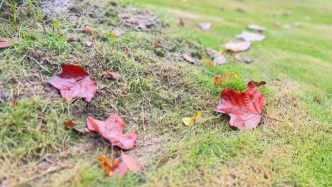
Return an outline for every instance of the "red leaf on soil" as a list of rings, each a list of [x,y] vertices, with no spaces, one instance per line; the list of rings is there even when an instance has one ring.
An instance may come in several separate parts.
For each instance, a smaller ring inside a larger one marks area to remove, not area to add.
[[[163,46],[156,44],[154,48],[165,48]]]
[[[6,38],[0,38],[0,49],[2,49],[7,48],[12,46],[12,43],[16,42],[20,42],[20,41],[16,39]]]
[[[73,38],[69,38],[67,41],[68,43],[73,42],[76,40]]]
[[[132,149],[134,146],[137,138],[137,134],[131,132],[124,135],[122,133],[124,127],[124,123],[122,119],[118,115],[114,114],[107,118],[105,122],[97,120],[92,117],[89,116],[87,119],[87,125],[89,130],[91,131],[99,134],[114,146],[117,146],[123,149],[128,150]]]
[[[248,128],[253,128],[257,127],[262,117],[263,109],[266,103],[266,100],[264,96],[255,86],[253,81],[248,83],[247,88],[244,92],[237,92],[231,89],[226,89],[221,92],[221,101],[217,107],[213,109],[215,111],[229,115],[231,119],[230,120],[229,126],[236,127],[241,130]]]
[[[90,102],[97,90],[97,84],[93,81],[88,73],[83,69],[79,66],[71,65],[62,65],[63,70],[61,74],[48,81],[50,84],[60,90],[61,94],[64,99],[75,99],[80,97],[84,98],[87,102]]]
[[[180,17],[179,24],[182,26],[186,25],[185,24],[183,19],[181,18]]]

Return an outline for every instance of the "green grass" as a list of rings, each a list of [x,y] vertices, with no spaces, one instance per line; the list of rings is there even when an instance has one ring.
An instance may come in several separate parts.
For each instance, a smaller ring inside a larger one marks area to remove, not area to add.
[[[55,18],[60,25],[60,35],[52,30],[52,21],[45,20],[47,34],[45,34],[40,20],[35,20],[30,15],[38,11],[35,7],[32,11],[27,4],[17,5],[17,16],[18,32],[9,15],[0,13],[0,38],[16,36],[22,41],[9,49],[0,50],[0,89],[11,91],[10,98],[18,100],[18,106],[10,106],[8,99],[0,105],[0,184],[7,186],[23,185],[28,186],[158,186],[331,186],[332,158],[331,154],[332,90],[329,74],[332,70],[332,56],[330,48],[331,14],[332,3],[328,1],[250,1],[181,1],[169,0],[161,1],[143,0],[138,2],[125,1],[127,8],[95,7],[84,5],[83,14],[78,22],[74,22],[60,16]],[[63,128],[63,121],[72,120],[80,127],[85,127],[87,115],[103,121],[115,112],[125,119],[125,132],[135,131],[139,136],[135,149],[126,152],[146,165],[143,173],[106,178],[97,160],[98,155],[103,154],[110,158],[117,150],[112,150],[110,145],[96,138],[74,133]],[[250,80],[266,81],[268,85],[259,88],[267,99],[264,115],[293,123],[292,127],[264,118],[256,130],[235,131],[228,127],[229,118],[211,111],[220,102],[220,93],[225,87],[243,91]],[[193,66],[182,59],[182,53],[196,53],[208,58],[204,51],[205,46],[217,50],[228,41],[236,41],[235,36],[245,30],[246,25],[253,23],[266,27],[266,40],[253,44],[251,49],[243,54],[255,60],[250,64],[236,62],[229,57],[230,63],[216,67],[210,67],[198,62]],[[62,100],[57,90],[46,82],[59,73],[63,63],[80,65],[91,74],[92,78],[99,86],[97,94],[89,104],[80,99],[67,102]],[[117,26],[109,26],[107,21],[99,24],[108,8],[117,12],[131,11],[132,4],[153,10],[161,17],[161,22],[169,22],[170,28],[159,27],[149,32],[136,32],[118,25],[118,19],[111,16],[107,20]],[[116,38],[102,32],[92,37],[81,29],[85,24],[99,31],[112,31],[116,28],[126,32]],[[202,112],[203,121],[188,127],[183,125],[181,119],[193,115],[197,109]],[[214,77],[228,72],[236,73],[240,78],[227,80],[217,87],[212,84]],[[119,72],[125,80],[118,82],[104,79],[102,75],[104,70]],[[300,21],[302,27],[289,29],[273,27],[275,21],[289,24]],[[202,33],[196,25],[201,22],[212,22],[212,30]],[[175,51],[164,50],[165,57],[156,56],[155,43]],[[185,21],[186,27],[178,27],[177,22],[181,16]],[[85,41],[95,39],[93,47],[87,47]],[[281,16],[284,11],[292,12],[289,17]],[[236,12],[237,8],[247,9],[247,13]],[[76,38],[76,42],[68,43],[67,38]],[[315,96],[321,100],[320,104],[313,101]],[[127,48],[132,52],[125,55]],[[78,4],[78,10],[83,6]]]

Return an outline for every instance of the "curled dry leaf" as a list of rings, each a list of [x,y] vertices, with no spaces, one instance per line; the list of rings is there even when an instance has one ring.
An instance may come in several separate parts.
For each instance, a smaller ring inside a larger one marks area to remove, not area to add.
[[[69,38],[67,41],[68,43],[73,42],[75,42],[75,39],[73,38]]]
[[[242,32],[240,35],[236,35],[236,38],[241,39],[248,42],[259,41],[261,41],[265,39],[265,36],[263,34],[257,33],[244,32],[246,31]]]
[[[256,128],[258,125],[262,117],[263,109],[266,104],[266,100],[264,96],[255,86],[253,81],[248,83],[247,88],[244,92],[237,92],[231,89],[226,89],[221,92],[221,101],[217,107],[212,110],[229,115],[231,119],[230,118],[229,126],[235,127],[241,130],[248,128]]]
[[[135,173],[142,171],[144,167],[135,159],[125,154],[121,151],[121,155],[113,159],[112,163],[110,163],[108,159],[103,155],[99,155],[98,159],[101,163],[101,167],[105,170],[107,178],[108,177],[114,177],[117,172],[118,172],[119,175],[125,175],[127,172],[129,170]]]
[[[204,63],[209,66],[213,66],[214,65],[213,62],[209,61],[211,60],[205,59],[201,59],[200,61]]]
[[[222,78],[220,76],[216,76],[213,82],[214,85],[216,86],[221,84],[222,82]]]
[[[48,81],[51,85],[60,90],[61,94],[64,99],[74,99],[82,97],[83,98],[88,102],[90,102],[97,90],[97,84],[93,81],[88,73],[83,69],[79,66],[71,65],[62,65],[63,70],[61,74]]]
[[[162,46],[157,44],[153,47],[156,48],[165,48]]]
[[[72,120],[67,121],[63,122],[65,129],[66,130],[70,130],[71,129],[75,131],[76,132],[80,133],[84,133],[84,129],[80,129],[76,127],[75,126],[75,125]]]
[[[199,26],[203,31],[207,31],[210,30],[211,26],[211,23],[200,23]]]
[[[111,146],[117,146],[123,149],[128,150],[132,149],[135,145],[136,140],[138,135],[132,132],[131,132],[124,135],[122,133],[124,127],[124,123],[121,117],[115,114],[114,114],[107,118],[105,122],[97,120],[92,117],[89,116],[87,119],[87,123],[88,129],[92,132],[98,133],[110,143],[113,145]]]
[[[15,43],[20,42],[18,39],[6,38],[0,38],[0,49],[2,49],[7,48],[12,46],[14,42]]]
[[[14,99],[10,99],[9,102],[9,106],[11,107],[15,107],[18,103],[18,101]]]
[[[89,40],[86,42],[87,46],[91,47],[93,45],[94,41],[93,40]]]
[[[195,61],[191,56],[187,54],[183,54],[183,58],[187,61],[193,64],[195,63]]]
[[[314,99],[314,103],[315,102],[320,104],[321,102],[319,98],[315,97]]]
[[[108,35],[113,37],[117,37],[117,34],[112,32],[108,32]]]
[[[93,28],[86,26],[82,28],[84,29],[83,30],[92,35],[94,34],[98,34],[97,33]]]
[[[209,56],[213,58],[213,62],[216,64],[222,64],[226,63],[226,59],[223,55],[212,49],[208,48],[206,48],[206,51]]]
[[[265,27],[262,27],[258,25],[255,24],[251,24],[247,26],[247,29],[256,31],[260,32],[265,31]]]
[[[103,74],[105,78],[114,80],[121,81],[122,79],[122,78],[121,74],[115,72],[111,72],[106,70]]]
[[[98,155],[98,159],[101,163],[101,167],[105,170],[107,178],[108,177],[114,177],[116,173],[117,171],[119,175],[123,175],[127,173],[128,169],[126,165],[122,162],[121,156],[117,157],[113,159],[112,164],[109,161],[104,155],[100,155],[99,157]]]
[[[194,122],[198,120],[200,118],[201,114],[201,113],[200,111],[196,111],[195,115],[193,117],[189,118],[188,117],[182,118],[182,122],[186,125],[188,126],[192,126]]]
[[[258,87],[266,85],[266,82],[265,81],[255,82],[256,81],[253,82],[256,87]]]
[[[246,51],[250,48],[251,44],[251,42],[240,42],[236,43],[232,42],[230,42],[226,44],[222,47],[226,48],[226,50],[233,52]]]

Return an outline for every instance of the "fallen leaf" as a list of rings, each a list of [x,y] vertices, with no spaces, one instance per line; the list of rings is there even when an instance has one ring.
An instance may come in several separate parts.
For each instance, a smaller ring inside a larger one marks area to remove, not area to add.
[[[238,75],[235,73],[229,73],[227,72],[222,75],[222,79],[225,79],[223,80],[228,79],[233,77],[234,78],[238,78]]]
[[[139,172],[143,170],[144,166],[137,161],[137,160],[133,158],[128,155],[124,154],[122,150],[121,152],[122,162],[126,165],[129,170],[134,172],[135,173]]]
[[[90,102],[97,90],[97,84],[93,81],[88,73],[83,69],[79,66],[71,65],[62,65],[63,70],[61,74],[48,81],[50,84],[60,90],[61,94],[64,99],[75,99],[80,97],[84,98],[87,102]]]
[[[35,131],[38,132],[42,131],[43,127],[42,124],[40,124],[36,127]]]
[[[157,44],[157,45],[154,46],[154,48],[165,48],[162,46]]]
[[[266,83],[265,81],[262,81],[258,82],[253,82],[256,87],[259,87],[267,84]]]
[[[84,133],[85,133],[84,129],[80,129],[74,126],[76,125],[73,123],[74,122],[70,120],[68,121],[63,122],[65,129],[66,130],[70,130],[71,129],[75,131],[75,132]]]
[[[68,43],[73,42],[76,40],[73,38],[69,38],[67,41]]]
[[[243,57],[243,62],[247,63],[251,63],[252,61],[252,59],[248,57],[244,56],[246,57]]]
[[[236,35],[236,38],[241,39],[248,42],[259,41],[261,41],[265,39],[265,36],[263,34],[257,33],[244,32],[246,31],[242,32],[240,35]]]
[[[117,37],[117,34],[112,32],[108,32],[108,35],[113,37]]]
[[[125,53],[127,56],[130,54],[130,50],[128,48]]]
[[[213,58],[213,62],[216,64],[222,64],[226,63],[226,59],[223,55],[212,49],[208,48],[206,48],[206,51],[209,56]]]
[[[17,39],[7,38],[0,38],[0,49],[2,49],[10,47],[14,44],[12,43],[16,43],[21,42]]]
[[[94,41],[93,40],[89,40],[85,43],[90,47],[93,45]]]
[[[238,54],[235,54],[234,58],[236,59],[234,60],[241,61],[242,61],[242,55],[240,53],[236,53]]]
[[[250,48],[251,44],[251,42],[240,42],[236,43],[232,42],[230,42],[226,44],[222,47],[227,48],[225,49],[233,52],[246,51]]]
[[[201,113],[200,111],[196,111],[195,116],[191,117],[193,118],[187,118],[189,117],[182,118],[182,122],[186,125],[188,126],[192,126],[194,122],[200,118]]]
[[[315,97],[314,99],[314,103],[315,102],[320,104],[321,102],[319,98]]]
[[[93,28],[86,26],[82,28],[84,29],[83,30],[92,35],[94,34],[98,34],[97,33]]]
[[[199,26],[203,31],[207,31],[210,30],[211,26],[211,23],[200,23]]]
[[[114,177],[117,170],[119,175],[123,175],[127,173],[128,169],[126,165],[122,162],[122,160],[121,156],[117,157],[113,159],[112,164],[109,161],[104,155],[100,155],[99,157],[98,155],[98,159],[101,163],[101,167],[105,170],[107,178],[108,177]]]
[[[255,86],[253,81],[248,83],[247,88],[244,92],[237,92],[231,89],[226,89],[221,92],[221,101],[217,107],[212,110],[229,115],[231,119],[230,118],[229,126],[235,127],[241,130],[248,128],[256,128],[262,117],[263,109],[266,104],[266,100],[264,96]]]
[[[216,76],[213,82],[214,85],[216,86],[221,84],[222,82],[222,78],[220,76]]]
[[[121,21],[120,23],[127,27],[129,27],[136,30],[137,31],[143,31],[147,29],[150,29],[157,25],[157,17],[153,12],[146,10],[137,10],[136,13],[125,13],[118,15]]]
[[[106,70],[103,74],[105,78],[114,80],[121,81],[122,80],[122,76],[118,73],[114,72],[111,72]]]
[[[12,107],[16,106],[18,103],[18,101],[14,99],[10,99],[9,102],[9,106]]]
[[[255,24],[251,24],[247,26],[247,29],[256,31],[260,32],[265,31],[265,27],[262,27],[258,25]]]
[[[179,20],[179,24],[182,26],[186,25],[185,24],[183,19],[181,17]]]
[[[121,117],[120,117],[116,114],[114,114],[107,118],[105,122],[97,120],[92,117],[89,116],[87,119],[87,123],[88,129],[92,132],[98,133],[110,143],[113,145],[111,146],[117,146],[123,149],[128,150],[132,149],[134,146],[137,138],[137,134],[131,132],[124,135],[122,133],[124,127],[124,123]]]
[[[191,56],[187,54],[183,54],[183,58],[187,61],[193,64],[195,63],[195,61]]]
[[[213,62],[209,61],[211,60],[205,59],[201,59],[200,61],[204,63],[209,66],[213,66],[214,65]]]
[[[5,91],[0,88],[0,100],[4,100],[8,98],[10,96],[10,92],[9,91]]]

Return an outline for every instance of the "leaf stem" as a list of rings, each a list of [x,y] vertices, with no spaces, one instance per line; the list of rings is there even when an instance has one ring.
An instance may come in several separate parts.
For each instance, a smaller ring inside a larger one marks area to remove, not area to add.
[[[262,117],[270,119],[276,121],[286,124],[291,127],[294,125],[288,122],[284,121],[283,121],[279,119],[274,118],[267,116],[262,115]]]

